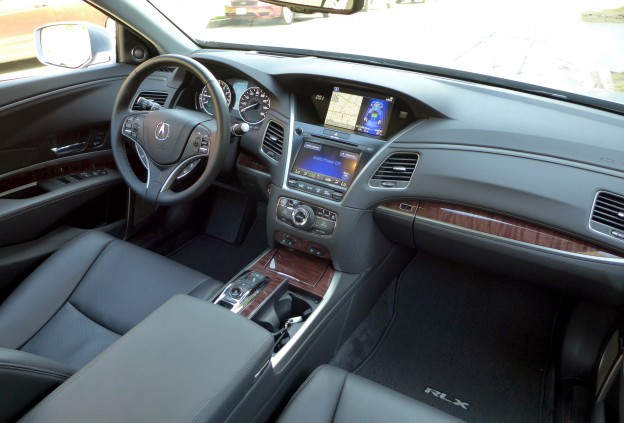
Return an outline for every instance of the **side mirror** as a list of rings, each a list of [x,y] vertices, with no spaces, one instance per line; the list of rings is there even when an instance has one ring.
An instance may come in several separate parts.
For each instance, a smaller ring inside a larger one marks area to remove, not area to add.
[[[317,13],[340,14],[352,14],[361,11],[366,0],[263,0],[263,2],[289,8],[292,11],[296,13]]]
[[[110,33],[103,27],[84,22],[59,22],[37,28],[34,33],[36,54],[39,61],[46,65],[75,69],[82,68],[92,65],[107,63],[115,59],[115,45]]]

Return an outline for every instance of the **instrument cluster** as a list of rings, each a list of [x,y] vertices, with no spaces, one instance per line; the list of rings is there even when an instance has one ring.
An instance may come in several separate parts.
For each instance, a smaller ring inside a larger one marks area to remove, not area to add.
[[[232,117],[241,119],[251,125],[257,125],[264,121],[265,117],[271,106],[269,97],[263,89],[246,80],[240,79],[228,79],[218,81],[224,96]],[[202,110],[210,115],[214,115],[214,109],[212,98],[205,86],[196,96],[196,106],[197,110]]]

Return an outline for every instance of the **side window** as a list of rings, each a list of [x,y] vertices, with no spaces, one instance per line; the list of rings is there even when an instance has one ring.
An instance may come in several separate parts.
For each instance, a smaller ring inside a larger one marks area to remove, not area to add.
[[[80,0],[0,0],[0,81],[42,75],[48,73],[66,72],[79,67],[84,67],[95,64],[94,60],[79,62],[70,60],[65,63],[61,60],[54,66],[50,64],[44,65],[37,57],[35,38],[35,30],[45,25],[63,22],[81,23],[71,27],[67,25],[57,26],[45,33],[46,37],[40,37],[44,53],[53,58],[63,50],[68,51],[69,43],[80,43],[77,28],[92,31],[106,31],[112,39],[113,51],[104,58],[98,58],[98,64],[115,62],[114,49],[115,23],[105,15],[90,5]],[[74,50],[85,50],[84,42]],[[58,43],[65,43],[65,49],[58,49]],[[69,30],[73,28],[73,36]]]

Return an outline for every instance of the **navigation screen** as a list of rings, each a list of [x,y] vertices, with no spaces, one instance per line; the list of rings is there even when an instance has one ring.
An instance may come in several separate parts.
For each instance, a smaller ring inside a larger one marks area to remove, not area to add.
[[[330,146],[304,141],[293,166],[292,173],[334,185],[344,188],[348,188],[352,181],[360,157],[360,153],[353,152]]]
[[[380,99],[364,96],[343,90],[339,87],[334,87],[325,120],[325,125],[352,130],[363,133],[379,136],[384,136],[386,131],[389,118],[394,101],[394,97],[389,97],[385,99]]]

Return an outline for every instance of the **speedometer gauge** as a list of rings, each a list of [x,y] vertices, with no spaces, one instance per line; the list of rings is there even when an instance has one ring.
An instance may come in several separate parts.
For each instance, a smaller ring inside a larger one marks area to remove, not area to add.
[[[214,116],[214,108],[211,95],[209,93],[207,87],[204,87],[198,97],[200,107],[207,113]],[[224,94],[228,108],[231,108],[232,102],[232,91],[229,85],[225,82],[221,80],[217,80]]]
[[[261,89],[257,87],[250,87],[242,95],[239,101],[239,113],[244,121],[250,124],[257,124],[261,122],[265,119],[266,115],[270,108],[270,100],[267,94]]]

